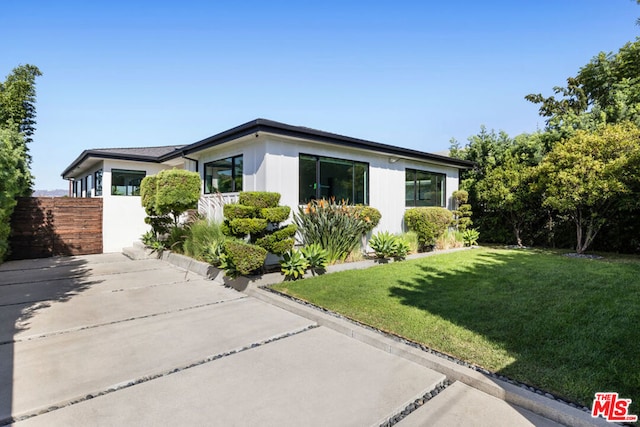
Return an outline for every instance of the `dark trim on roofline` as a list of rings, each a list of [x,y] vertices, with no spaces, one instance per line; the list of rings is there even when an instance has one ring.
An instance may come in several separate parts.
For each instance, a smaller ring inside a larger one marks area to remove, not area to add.
[[[299,126],[295,126],[264,119],[257,119],[189,145],[173,153],[169,153],[159,158],[161,162],[208,148],[212,147],[255,133],[263,132],[344,146],[355,148],[373,150],[389,154],[452,164],[464,169],[473,168],[473,162],[405,148],[375,142],[341,135]]]
[[[81,153],[79,157],[75,160],[63,171],[61,175],[63,178],[70,173],[80,164],[89,158],[122,160],[135,161],[154,163],[160,163],[159,158],[154,156],[137,155],[117,153],[107,153],[103,151],[95,150],[86,150]]]

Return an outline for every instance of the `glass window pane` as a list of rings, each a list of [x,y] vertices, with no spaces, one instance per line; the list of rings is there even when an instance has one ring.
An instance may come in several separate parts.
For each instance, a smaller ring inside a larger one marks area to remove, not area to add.
[[[354,165],[354,198],[353,202],[356,204],[368,204],[368,164],[355,162]]]
[[[140,195],[140,186],[142,179],[146,176],[146,172],[142,171],[124,170],[112,169],[112,184],[111,195],[138,196]]]
[[[234,158],[234,184],[233,191],[238,192],[242,191],[243,185],[243,156],[238,156]]]
[[[301,205],[317,198],[316,169],[316,158],[312,156],[300,155],[299,162],[299,202]]]
[[[406,169],[405,174],[405,206],[410,207],[415,207],[415,170],[410,169]]]
[[[225,193],[242,191],[243,187],[243,156],[232,157],[215,161],[210,163],[205,164],[204,190],[206,194],[216,192]]]
[[[335,198],[336,201],[344,200],[353,203],[353,162],[335,159],[320,158],[320,197],[326,199]]]
[[[103,170],[101,169],[95,172],[95,195],[98,196],[102,196],[102,180]]]

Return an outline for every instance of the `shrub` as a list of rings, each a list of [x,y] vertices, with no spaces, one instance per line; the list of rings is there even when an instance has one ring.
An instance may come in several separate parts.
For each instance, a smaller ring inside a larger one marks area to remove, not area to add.
[[[418,252],[419,245],[418,240],[418,234],[412,231],[409,231],[401,234],[402,239],[408,244],[410,253],[414,253]]]
[[[217,223],[204,219],[201,219],[194,222],[188,226],[188,234],[185,240],[183,247],[185,255],[216,265],[225,239],[225,237],[220,227]]]
[[[404,216],[405,224],[409,230],[416,232],[418,236],[419,250],[424,250],[435,245],[437,238],[441,236],[447,229],[453,218],[452,213],[445,208],[435,207],[422,207],[418,208],[413,208],[406,211]]]
[[[229,220],[244,218],[254,218],[257,210],[255,207],[242,205],[237,203],[230,203],[223,206],[223,213],[225,218]]]
[[[155,210],[159,215],[170,214],[173,216],[174,222],[177,226],[179,216],[186,211],[197,207],[197,203],[200,197],[201,180],[198,173],[185,170],[164,170],[158,173],[156,177],[156,187]]]
[[[286,252],[283,256],[283,258],[280,262],[281,267],[281,271],[285,276],[286,279],[294,280],[303,277],[308,266],[308,262],[300,251],[293,250]]]
[[[280,229],[275,230],[263,237],[256,240],[257,245],[276,255],[282,255],[292,249],[295,243],[295,239],[293,237],[297,230],[297,226],[294,224],[290,224]]]
[[[248,234],[260,234],[264,232],[267,228],[267,220],[260,218],[239,218],[229,221],[230,230],[232,234],[238,236],[244,236]]]
[[[314,242],[314,244],[309,245],[302,248],[301,251],[308,263],[308,267],[312,269],[322,269],[326,268],[327,262],[328,252],[324,249],[318,244]]]
[[[183,246],[186,239],[189,233],[188,228],[181,226],[173,226],[170,230],[164,243],[164,247],[178,253],[183,253]]]
[[[463,232],[462,236],[465,246],[470,246],[477,245],[479,237],[479,232],[475,229],[468,229]]]
[[[280,199],[280,194],[273,192],[241,192],[239,195],[239,204],[247,206],[252,206],[258,208],[272,208],[277,207]]]
[[[260,217],[265,219],[271,223],[278,223],[286,221],[288,219],[290,212],[290,208],[287,206],[278,206],[276,207],[268,208],[264,208],[260,209]]]
[[[359,246],[362,237],[369,228],[369,224],[355,215],[353,210],[344,202],[337,203],[333,201],[319,200],[311,202],[304,207],[300,207],[297,214],[294,214],[294,220],[297,225],[303,244],[307,245],[318,244],[328,252],[328,262],[333,263],[339,260],[344,261],[351,252]]]
[[[387,258],[391,257],[397,259],[404,259],[407,255],[410,248],[408,243],[401,237],[385,231],[386,232],[379,232],[370,239],[369,244],[371,248],[375,251],[376,257],[381,258]]]
[[[223,246],[224,250],[224,256],[221,262],[221,266],[229,276],[234,277],[239,274],[242,275],[247,275],[262,268],[267,254],[266,250],[258,246],[237,241],[226,241]]]
[[[361,205],[357,205],[352,208],[355,215],[359,218],[363,220],[367,225],[366,234],[378,225],[382,215],[378,209],[368,206]]]

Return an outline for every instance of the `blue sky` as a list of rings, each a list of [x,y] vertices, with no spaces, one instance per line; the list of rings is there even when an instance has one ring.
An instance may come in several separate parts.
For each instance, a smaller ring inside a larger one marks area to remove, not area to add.
[[[317,2],[269,1],[73,1],[3,0],[0,18],[0,74],[3,79],[17,64],[36,64],[44,74],[37,82],[37,128],[31,148],[37,189],[68,188],[59,173],[86,148],[151,146],[190,143],[259,117],[434,153],[447,149],[452,136],[463,143],[483,125],[515,135],[545,126],[536,106],[524,100],[526,94],[539,92],[548,95],[600,51],[611,52],[640,35],[640,27],[635,25],[640,9],[633,0],[442,1],[325,1]]]

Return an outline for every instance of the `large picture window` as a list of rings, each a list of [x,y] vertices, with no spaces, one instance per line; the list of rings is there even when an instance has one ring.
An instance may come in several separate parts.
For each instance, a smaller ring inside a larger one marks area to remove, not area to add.
[[[146,176],[146,172],[142,171],[128,170],[112,169],[111,174],[111,195],[134,196],[140,196],[140,186],[142,179]]]
[[[368,163],[302,154],[299,159],[299,202],[303,204],[315,199],[325,199],[334,198],[338,201],[343,200],[353,204],[368,204],[368,185],[369,167]]]
[[[446,194],[445,187],[446,175],[444,174],[430,172],[411,169],[406,169],[405,187],[406,195],[406,207],[434,206],[439,207],[446,207]]]
[[[238,192],[242,191],[243,172],[243,155],[232,157],[204,164],[204,187],[205,194],[217,192],[223,193],[234,192]]]

